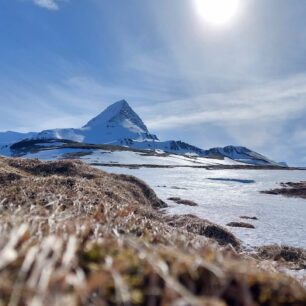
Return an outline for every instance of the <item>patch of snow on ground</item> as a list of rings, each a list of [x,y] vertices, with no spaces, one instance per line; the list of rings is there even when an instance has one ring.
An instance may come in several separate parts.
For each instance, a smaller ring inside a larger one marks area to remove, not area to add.
[[[235,165],[239,163],[229,159],[221,160],[217,160],[206,158],[201,157],[197,158],[179,155],[171,154],[166,156],[158,155],[151,155],[149,154],[130,151],[122,151],[108,152],[101,150],[97,150],[90,155],[81,157],[82,160],[88,163],[113,163],[129,165],[142,165],[181,166],[199,166],[222,165]]]
[[[256,229],[228,228],[246,244],[250,246],[268,245],[274,243],[306,248],[306,228],[305,224],[306,208],[306,199],[290,198],[259,193],[260,191],[278,187],[280,182],[296,182],[306,180],[306,171],[270,170],[212,170],[188,168],[152,169],[145,168],[137,169],[132,169],[112,167],[101,167],[108,172],[133,175],[147,182],[156,192],[158,196],[169,204],[168,212],[172,214],[193,214],[224,226],[228,223],[234,221],[243,221],[240,216],[258,217],[259,221],[247,220],[254,225]],[[173,196],[194,201],[200,205],[197,207],[178,205],[166,199]],[[239,182],[242,180],[246,181],[251,180],[255,181],[252,185]],[[224,180],[211,180],[211,178],[224,178]]]
[[[71,148],[63,148],[61,149],[48,150],[44,150],[34,153],[30,153],[25,156],[27,158],[32,159],[36,158],[41,160],[48,161],[57,160],[62,158],[65,157],[65,154],[85,153],[86,153],[90,154],[92,150],[86,149],[81,149],[83,150]]]

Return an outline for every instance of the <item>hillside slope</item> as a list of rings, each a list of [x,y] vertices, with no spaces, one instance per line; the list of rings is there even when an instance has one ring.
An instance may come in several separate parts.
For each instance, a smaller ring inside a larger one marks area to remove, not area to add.
[[[29,139],[35,136],[36,136],[37,133],[33,132],[26,133],[22,133],[10,131],[6,131],[8,132],[0,132],[0,147],[18,142],[25,139]]]

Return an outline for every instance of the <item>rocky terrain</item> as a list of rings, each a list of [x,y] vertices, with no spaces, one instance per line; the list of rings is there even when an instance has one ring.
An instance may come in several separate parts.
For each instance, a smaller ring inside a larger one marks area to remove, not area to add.
[[[271,261],[284,258],[288,260],[292,258],[297,262],[305,260],[305,254],[294,249],[289,250],[294,256],[286,256],[286,250],[277,251],[282,256],[275,256],[275,249],[261,250],[256,256],[246,255],[239,240],[225,228],[191,215],[173,216],[166,215],[163,210],[166,206],[145,183],[131,176],[109,174],[92,168],[78,161],[58,161],[45,163],[37,160],[26,160],[0,158],[0,305],[193,305],[228,305],[232,306],[279,305],[306,305],[306,291],[297,281],[277,271]]]

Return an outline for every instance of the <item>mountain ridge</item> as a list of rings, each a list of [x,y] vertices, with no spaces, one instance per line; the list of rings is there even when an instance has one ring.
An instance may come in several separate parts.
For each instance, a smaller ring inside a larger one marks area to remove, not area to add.
[[[0,133],[0,145],[2,142],[2,150],[0,150],[0,154],[8,155],[9,147],[13,144],[25,139],[46,141],[51,140],[66,140],[80,143],[95,144],[105,144],[117,146],[128,147],[134,149],[160,151],[172,154],[206,157],[210,158],[221,159],[228,158],[234,161],[255,165],[271,165],[280,166],[280,163],[275,162],[264,156],[245,147],[237,146],[227,146],[223,148],[213,148],[205,150],[182,141],[173,140],[161,141],[156,135],[151,133],[140,117],[132,108],[126,100],[121,100],[112,104],[99,114],[87,122],[83,127],[79,128],[50,129],[35,133],[31,132],[26,134],[11,132],[12,139],[8,142],[10,134],[4,133]]]

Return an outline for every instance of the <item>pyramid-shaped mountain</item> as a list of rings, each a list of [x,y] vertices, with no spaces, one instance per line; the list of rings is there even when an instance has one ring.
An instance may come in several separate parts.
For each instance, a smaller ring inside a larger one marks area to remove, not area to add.
[[[140,142],[148,140],[149,141],[159,140],[155,135],[149,133],[147,128],[139,116],[134,111],[124,99],[111,105],[81,128],[79,129],[61,129],[47,130],[43,131],[35,137],[39,139],[63,139],[93,144],[112,144],[117,145],[123,142],[135,141]]]

